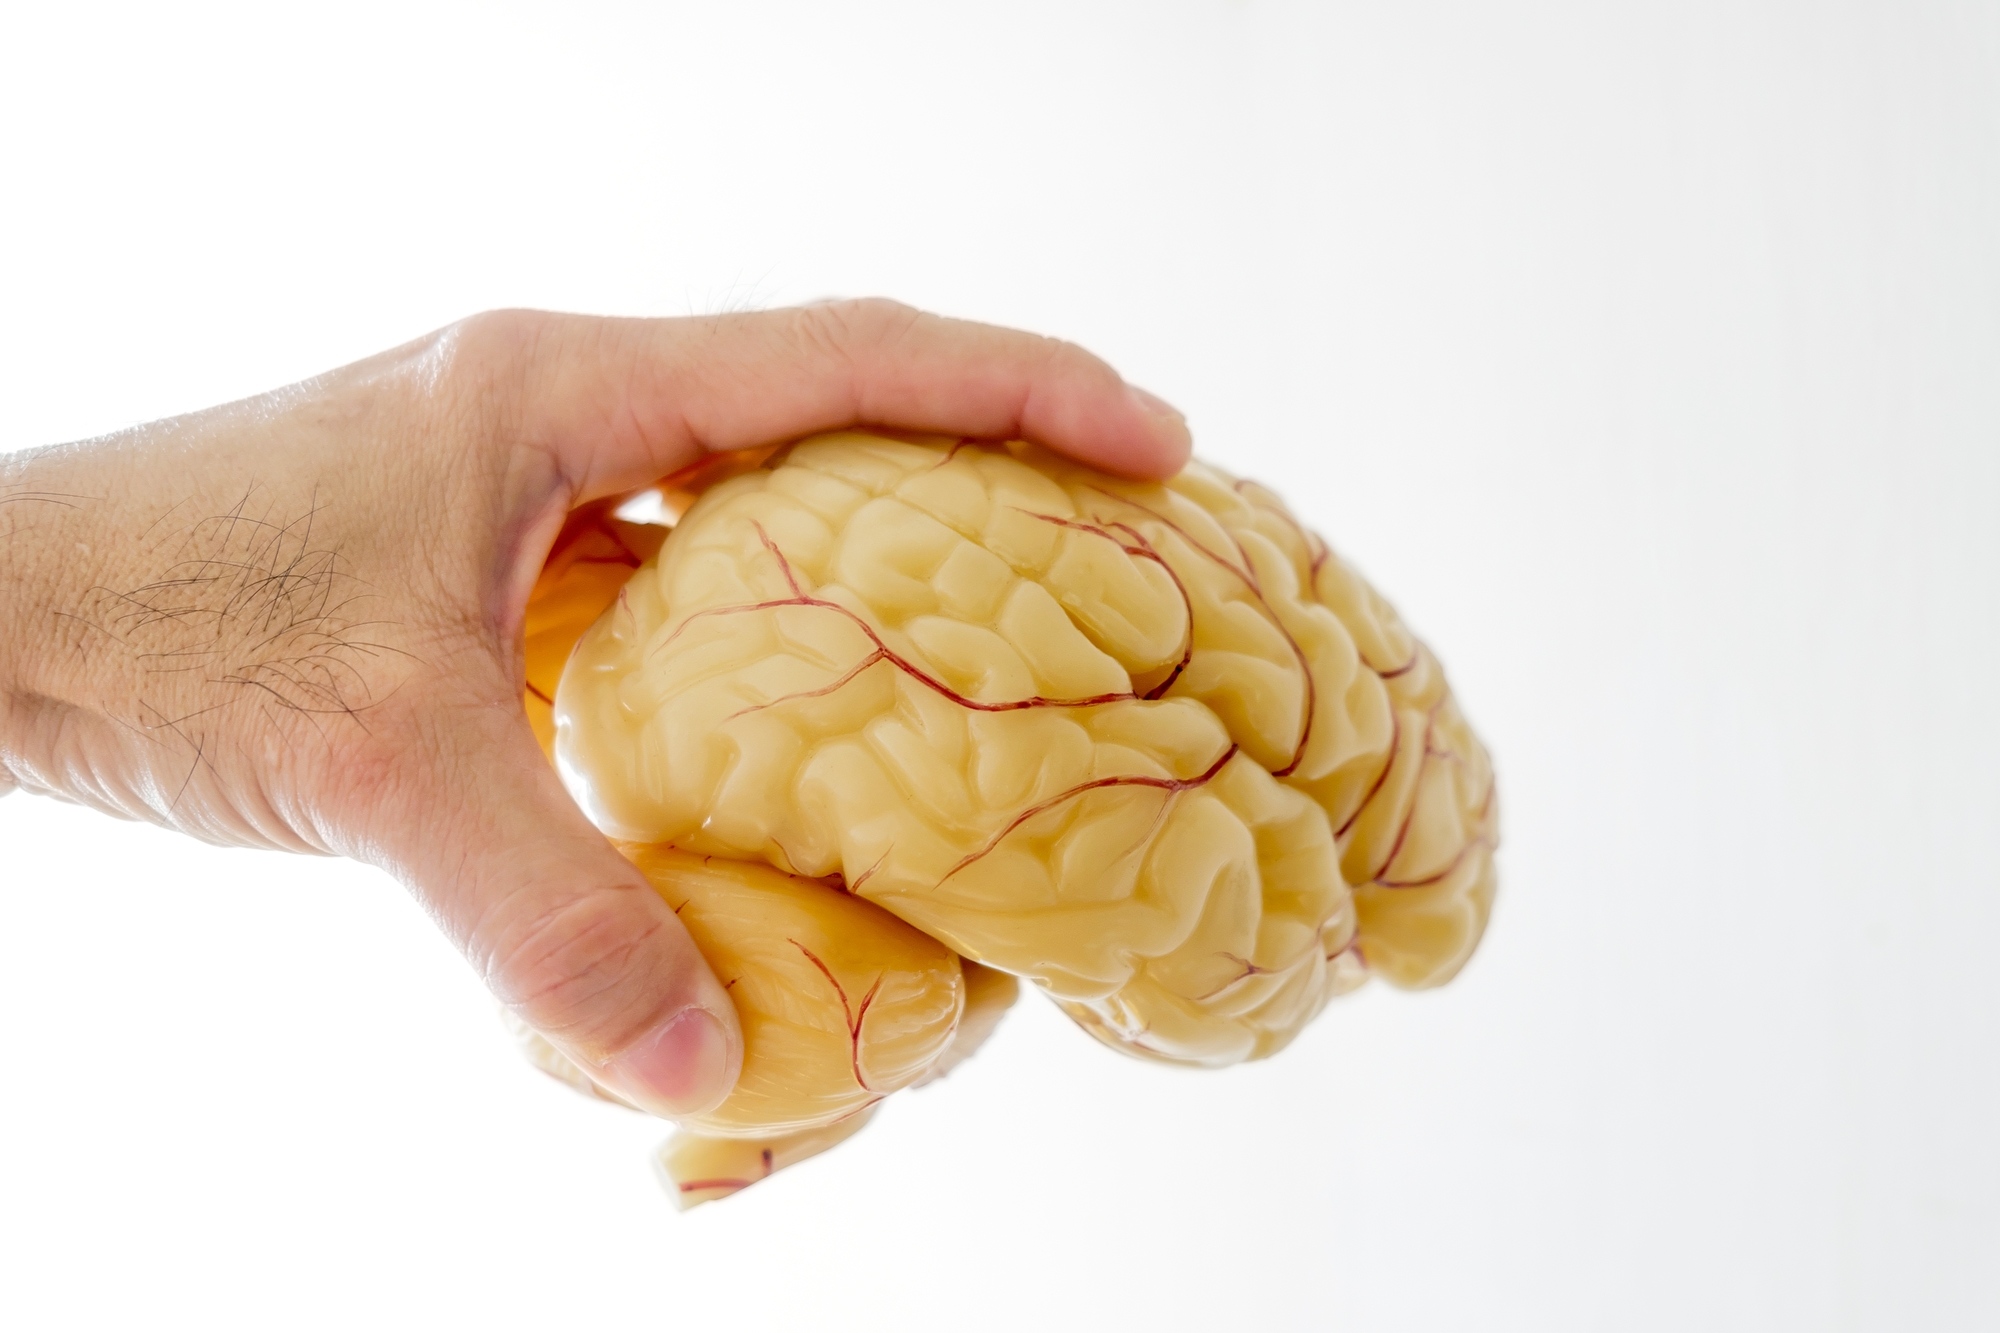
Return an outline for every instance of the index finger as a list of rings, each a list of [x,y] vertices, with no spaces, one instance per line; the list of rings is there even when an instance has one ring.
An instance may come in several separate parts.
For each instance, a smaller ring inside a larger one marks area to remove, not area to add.
[[[761,312],[681,319],[604,319],[565,315],[502,315],[481,318],[524,321],[521,422],[531,441],[550,450],[580,502],[642,486],[708,453],[770,444],[828,430],[864,425],[988,439],[1027,439],[1106,470],[1139,477],[1167,477],[1185,465],[1192,444],[1184,416],[1152,395],[1128,385],[1107,363],[1073,344],[996,326],[940,317],[886,300],[858,300]]]

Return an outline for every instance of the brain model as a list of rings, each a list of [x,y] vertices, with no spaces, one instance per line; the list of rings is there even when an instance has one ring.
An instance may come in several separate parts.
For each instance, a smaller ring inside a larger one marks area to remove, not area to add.
[[[528,621],[528,710],[571,792],[673,905],[736,1002],[746,1036],[742,1079],[720,1108],[685,1123],[660,1160],[683,1204],[721,1196],[850,1135],[888,1093],[941,1074],[989,1033],[1026,978],[1106,1045],[1148,1059],[1210,1068],[1276,1053],[1331,999],[1377,974],[1404,988],[1448,981],[1478,943],[1493,896],[1497,809],[1491,767],[1431,656],[1378,595],[1266,491],[1196,462],[1165,484],[1114,479],[1030,446],[934,442],[846,432],[763,453],[719,457],[661,485],[656,524],[628,523],[600,505],[572,516],[538,585]],[[590,1091],[588,1080],[529,1035],[542,1067]]]

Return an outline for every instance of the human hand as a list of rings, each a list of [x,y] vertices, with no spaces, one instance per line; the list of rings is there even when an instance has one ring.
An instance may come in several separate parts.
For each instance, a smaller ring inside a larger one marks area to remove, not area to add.
[[[743,1049],[731,1003],[665,902],[581,815],[542,756],[521,710],[523,605],[564,516],[575,506],[642,486],[708,452],[744,448],[854,424],[1041,443],[1110,470],[1155,477],[1178,470],[1190,448],[1183,419],[1078,347],[863,300],[709,319],[615,320],[521,312],[479,315],[401,348],[266,396],[96,440],[0,458],[0,792],[17,785],[224,843],[350,856],[391,870],[417,894],[499,998],[611,1092],[664,1116],[694,1114],[716,1105],[733,1084]]]

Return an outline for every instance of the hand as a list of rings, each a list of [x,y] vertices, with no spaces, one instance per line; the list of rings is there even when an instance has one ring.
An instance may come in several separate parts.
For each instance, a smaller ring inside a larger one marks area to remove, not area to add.
[[[1183,419],[1076,346],[864,300],[726,317],[648,321],[509,312],[476,316],[409,345],[286,390],[106,438],[0,459],[0,780],[220,842],[350,856],[391,870],[417,894],[499,997],[610,1091],[665,1116],[699,1113],[720,1101],[736,1078],[742,1042],[732,1005],[664,901],[578,812],[539,751],[521,709],[523,604],[567,511],[644,485],[700,456],[857,424],[993,438],[1028,438],[1108,469],[1153,477],[1176,471],[1190,449]]]

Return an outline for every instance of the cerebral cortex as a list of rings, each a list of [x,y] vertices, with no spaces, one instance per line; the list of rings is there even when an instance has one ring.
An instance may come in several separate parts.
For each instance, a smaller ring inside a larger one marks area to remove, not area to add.
[[[940,441],[848,432],[709,462],[653,491],[653,512],[579,510],[559,541],[528,610],[528,709],[573,796],[677,910],[737,1004],[745,1029],[744,1077],[720,1108],[685,1124],[660,1160],[684,1204],[721,1196],[852,1134],[888,1093],[940,1074],[986,1035],[1025,980],[1106,1045],[1141,1058],[1210,1068],[1275,1054],[1332,999],[1377,975],[1402,988],[1448,981],[1478,944],[1494,895],[1498,813],[1492,767],[1430,654],[1380,596],[1266,489],[1197,462],[1162,484],[1115,478],[1026,445]],[[584,1087],[587,1080],[530,1037],[542,1066]]]

